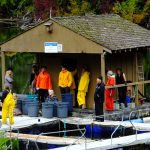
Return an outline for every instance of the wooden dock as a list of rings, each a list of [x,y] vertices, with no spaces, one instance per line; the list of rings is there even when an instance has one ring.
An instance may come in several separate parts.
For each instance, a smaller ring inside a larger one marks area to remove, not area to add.
[[[74,150],[86,150],[84,149],[89,150],[105,150],[119,148],[130,146],[136,145],[139,144],[145,144],[145,143],[149,144],[150,138],[150,133],[145,133],[141,134],[136,135],[138,136],[134,135],[126,136],[123,137],[113,138],[111,142],[111,139],[101,140],[92,142],[85,144],[86,143],[82,144],[73,145],[68,147],[68,146],[60,148],[56,148],[55,150],[67,150],[65,149]]]
[[[28,140],[36,142],[51,144],[60,145],[69,145],[74,143],[77,144],[81,144],[85,143],[85,139],[81,139],[77,141],[77,138],[65,137],[59,137],[51,136],[35,135],[28,134],[14,133],[8,132],[7,131],[6,136],[10,138],[10,137],[13,138],[23,140]],[[88,143],[93,142],[92,140],[87,139],[86,142]]]

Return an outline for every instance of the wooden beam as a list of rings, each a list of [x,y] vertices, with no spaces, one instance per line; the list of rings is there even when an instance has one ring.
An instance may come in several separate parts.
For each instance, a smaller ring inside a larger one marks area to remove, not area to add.
[[[112,50],[105,48],[103,48],[103,50],[109,53],[112,53]]]
[[[148,81],[143,81],[137,82],[129,83],[125,85],[126,84],[120,84],[112,86],[105,86],[105,89],[115,88],[129,86],[137,85],[146,84],[150,84],[150,80],[146,80]]]
[[[105,83],[105,56],[103,52],[101,55],[101,74],[103,78],[103,82]]]
[[[101,55],[101,74],[103,78],[103,82],[105,83],[105,78],[106,80],[105,73],[105,55],[106,51],[104,54],[104,51]],[[104,101],[103,106],[103,110],[105,110],[105,102],[106,102],[105,98],[106,98],[104,93]]]
[[[2,90],[4,88],[4,84],[5,76],[5,54],[1,49],[0,47],[1,53],[1,59],[2,73]]]
[[[77,139],[76,138],[64,137],[48,136],[39,135],[23,134],[19,133],[7,132],[6,135],[9,139],[10,137],[12,138],[24,140],[28,140],[42,143],[54,144],[59,145],[69,145],[74,143],[75,144],[81,144],[85,143],[85,139],[81,139],[77,141]],[[86,139],[87,143],[92,142],[92,140],[87,140]]]

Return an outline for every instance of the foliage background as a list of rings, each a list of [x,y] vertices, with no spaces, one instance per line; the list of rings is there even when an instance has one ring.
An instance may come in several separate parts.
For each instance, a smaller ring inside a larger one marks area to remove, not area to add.
[[[48,18],[50,14],[50,10],[52,10],[52,16],[66,16],[79,15],[94,14],[98,14],[115,13],[126,19],[138,24],[146,28],[150,29],[150,0],[0,0],[0,18],[16,18],[22,20],[26,14],[31,13],[34,20],[43,20]],[[22,92],[25,84],[28,81],[29,75],[28,75],[31,70],[31,65],[35,60],[35,56],[32,54],[18,54],[12,57],[7,57],[7,67],[11,65],[13,67],[15,74],[15,87],[18,92]],[[12,26],[6,26],[6,24],[0,24],[0,43],[17,34],[22,31]],[[145,56],[145,78],[146,80],[150,79],[150,51]],[[150,88],[146,87],[147,94],[149,94]]]

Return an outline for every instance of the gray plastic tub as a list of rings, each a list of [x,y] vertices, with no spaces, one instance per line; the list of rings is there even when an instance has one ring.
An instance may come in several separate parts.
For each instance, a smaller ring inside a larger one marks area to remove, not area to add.
[[[37,117],[38,116],[39,108],[39,103],[36,101],[34,101],[30,102],[32,101],[28,102],[30,101],[27,102],[28,110],[28,116],[31,117]]]
[[[18,109],[22,112],[22,100],[18,99],[17,101],[17,105],[16,103]]]
[[[62,118],[67,118],[68,116],[68,102],[60,102],[59,104],[58,102],[57,109],[57,117]]]
[[[42,103],[42,116],[45,118],[52,118],[53,116],[53,111],[54,103],[49,103],[45,102],[47,103]]]
[[[26,103],[30,102],[26,99],[25,99],[23,100],[22,101],[22,112],[24,115],[28,115],[28,104]]]

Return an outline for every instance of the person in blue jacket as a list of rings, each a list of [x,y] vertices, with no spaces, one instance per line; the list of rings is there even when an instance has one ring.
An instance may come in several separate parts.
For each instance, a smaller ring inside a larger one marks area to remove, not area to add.
[[[104,85],[102,76],[98,76],[100,77],[97,77],[97,81],[95,82],[97,82],[94,95],[95,106],[95,110],[96,120],[99,121],[104,121],[103,113],[103,109],[104,97],[105,85]]]

